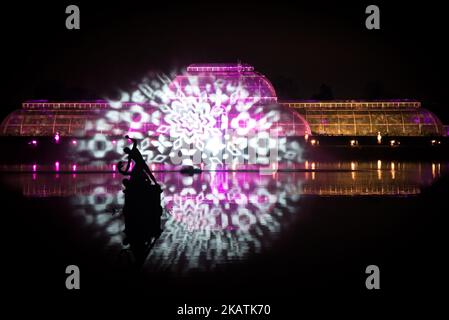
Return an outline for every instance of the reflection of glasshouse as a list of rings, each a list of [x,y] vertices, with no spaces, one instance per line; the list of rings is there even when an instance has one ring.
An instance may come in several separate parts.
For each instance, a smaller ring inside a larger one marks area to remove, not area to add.
[[[13,112],[4,119],[0,126],[0,135],[9,136],[54,136],[57,131],[62,136],[91,136],[100,131],[107,136],[124,135],[134,124],[135,119],[139,119],[138,128],[141,132],[160,132],[176,125],[184,130],[191,130],[204,124],[222,129],[233,128],[242,131],[249,130],[248,126],[257,121],[262,124],[265,118],[272,120],[273,128],[279,128],[279,132],[285,136],[310,134],[315,135],[344,136],[374,136],[378,134],[396,136],[442,136],[446,134],[440,120],[429,111],[421,107],[420,102],[404,100],[392,101],[307,101],[279,102],[272,84],[265,76],[254,71],[254,67],[243,64],[197,64],[187,67],[187,73],[177,76],[168,86],[168,92],[174,92],[173,97],[169,95],[165,98],[176,98],[181,94],[190,98],[205,94],[211,107],[201,113],[195,108],[166,115],[169,124],[155,129],[154,125],[160,113],[149,114],[150,109],[156,104],[151,101],[147,104],[123,103],[120,111],[125,122],[106,122],[115,117],[116,107],[104,101],[80,102],[58,102],[36,101],[22,103],[22,109]],[[228,110],[222,103],[226,98],[233,103],[233,108]],[[280,111],[279,119],[270,116],[270,111],[274,112],[273,107]],[[176,110],[172,107],[161,111]],[[238,86],[245,90],[235,90]],[[257,105],[265,105],[262,109]]]

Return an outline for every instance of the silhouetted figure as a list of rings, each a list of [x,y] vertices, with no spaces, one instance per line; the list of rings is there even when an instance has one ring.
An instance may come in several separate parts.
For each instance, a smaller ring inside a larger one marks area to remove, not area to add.
[[[125,170],[121,169],[123,164],[120,160],[118,167],[119,172],[131,178],[123,180],[125,199],[125,203],[123,209],[123,214],[125,222],[125,235],[124,244],[129,245],[135,259],[137,267],[143,265],[146,258],[155,242],[162,232],[161,227],[161,220],[162,210],[160,197],[162,192],[161,188],[145,162],[141,154],[137,148],[137,139],[131,139],[133,142],[133,148],[124,148],[124,152],[128,154],[128,162]],[[131,161],[135,162],[131,171],[132,172],[128,172],[131,166]]]
[[[132,149],[126,147],[123,149],[126,154],[128,154],[128,160],[125,170],[122,169],[123,162],[119,160],[118,166],[118,170],[121,174],[126,175],[131,175],[133,179],[146,178],[146,174],[156,185],[158,184],[154,176],[143,158],[142,154],[140,152],[137,147],[137,140],[132,138],[131,139],[127,134],[126,138],[131,140],[133,143]],[[134,161],[134,166],[132,169],[131,173],[128,173],[131,163],[131,161]]]

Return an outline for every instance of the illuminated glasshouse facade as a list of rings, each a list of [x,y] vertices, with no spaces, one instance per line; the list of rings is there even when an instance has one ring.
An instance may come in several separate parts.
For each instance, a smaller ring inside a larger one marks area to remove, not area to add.
[[[155,88],[148,83],[142,84],[137,92],[128,96],[128,100],[108,102],[104,101],[62,102],[34,101],[23,102],[21,109],[13,112],[4,119],[0,126],[0,136],[52,136],[56,135],[74,137],[93,136],[99,133],[108,136],[122,136],[128,133],[137,133],[143,136],[157,136],[164,134],[183,137],[191,142],[200,137],[204,140],[220,132],[232,129],[245,136],[259,130],[274,130],[281,136],[325,135],[330,136],[374,136],[378,134],[394,136],[442,136],[447,134],[440,120],[431,112],[423,108],[419,101],[305,101],[279,102],[272,84],[265,76],[254,71],[252,66],[241,64],[195,64],[189,66],[186,72],[175,77],[171,82],[163,83]]]
[[[381,135],[402,136],[440,136],[445,134],[443,126],[440,120],[431,112],[421,107],[421,103],[416,101],[312,101],[292,102],[280,103],[298,111],[305,119],[309,125],[314,135],[342,136],[376,136],[379,132]]]

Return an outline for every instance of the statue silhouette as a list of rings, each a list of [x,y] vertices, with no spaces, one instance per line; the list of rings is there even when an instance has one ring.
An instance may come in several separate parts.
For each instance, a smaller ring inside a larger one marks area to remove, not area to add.
[[[131,138],[127,135],[125,137],[133,142],[133,148],[126,147],[123,149],[126,154],[128,154],[128,159],[126,167],[124,170],[122,169],[123,163],[122,161],[119,161],[118,166],[118,170],[121,174],[126,175],[131,175],[133,179],[138,179],[142,178],[147,179],[146,174],[154,183],[154,184],[158,185],[157,181],[143,158],[142,154],[140,152],[137,147],[137,139]],[[131,163],[131,161],[134,161],[134,165],[132,169],[131,173],[128,173]]]
[[[133,144],[132,150],[127,147],[123,150],[128,156],[128,161],[125,169],[122,168],[123,162],[118,162],[118,171],[122,174],[131,178],[123,180],[125,197],[125,201],[122,213],[123,213],[125,224],[125,238],[123,242],[124,245],[129,245],[137,266],[142,266],[147,256],[162,232],[161,227],[161,222],[162,210],[160,197],[162,190],[146,163],[137,147],[137,140],[132,138]],[[134,162],[131,172],[129,172],[132,162]]]

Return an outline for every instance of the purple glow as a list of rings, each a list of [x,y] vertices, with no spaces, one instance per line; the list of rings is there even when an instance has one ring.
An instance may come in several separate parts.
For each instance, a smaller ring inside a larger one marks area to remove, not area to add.
[[[33,164],[32,168],[33,172],[36,172],[37,168],[37,165],[35,164]]]
[[[54,136],[54,139],[56,143],[59,143],[60,139],[60,135],[59,132],[56,132]]]
[[[72,145],[77,145],[77,141],[76,140],[72,140]]]
[[[28,143],[34,147],[37,146],[37,140],[32,140]]]
[[[76,171],[77,170],[77,166],[78,165],[74,164],[72,166],[72,171]]]
[[[60,164],[58,160],[56,163],[55,161],[55,170],[58,171],[60,170]]]

